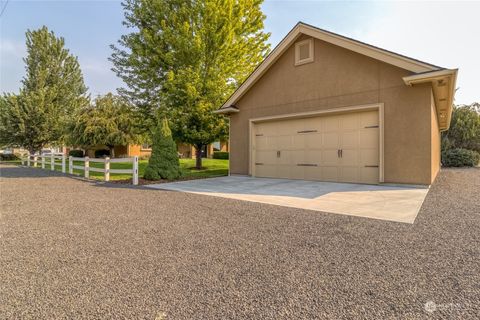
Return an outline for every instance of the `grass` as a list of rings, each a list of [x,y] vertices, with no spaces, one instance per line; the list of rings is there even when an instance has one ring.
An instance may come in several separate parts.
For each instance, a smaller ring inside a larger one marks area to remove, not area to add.
[[[182,171],[182,175],[181,179],[190,179],[214,177],[228,175],[228,160],[212,159],[203,159],[202,164],[204,168],[201,170],[194,169],[195,163],[195,159],[180,159],[180,166]],[[132,179],[132,175],[128,174],[120,174],[110,173],[110,181],[127,180]],[[110,163],[110,169],[132,169],[132,163]],[[146,167],[148,163],[148,160],[139,160],[139,178],[142,178]],[[96,172],[90,171],[90,179],[104,180],[104,174],[101,172]],[[90,167],[100,168],[104,168],[104,163],[94,162],[90,162]],[[56,158],[55,163],[59,165],[54,167],[56,171],[61,171],[61,160]],[[74,168],[74,174],[83,176],[85,171]],[[50,162],[48,159],[45,163],[45,170],[50,170]],[[85,164],[80,161],[74,161],[74,165],[82,166]],[[21,164],[19,161],[9,161],[4,163]],[[38,168],[41,168],[41,163],[39,160],[38,164]],[[68,173],[68,158],[66,164]],[[33,160],[30,165],[33,166]]]

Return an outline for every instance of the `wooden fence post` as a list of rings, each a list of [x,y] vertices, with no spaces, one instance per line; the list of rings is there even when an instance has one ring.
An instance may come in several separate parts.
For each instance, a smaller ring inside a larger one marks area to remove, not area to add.
[[[66,158],[65,154],[62,154],[62,173],[66,173]]]
[[[43,156],[41,156],[41,165],[42,169],[45,169],[45,157]]]
[[[84,164],[84,174],[85,178],[89,179],[89,158],[88,156],[84,158],[85,163]]]
[[[73,174],[73,157],[71,156],[69,156],[69,173],[72,174]]]
[[[55,169],[55,161],[54,154],[52,151],[51,156],[51,170],[54,171]]]
[[[108,157],[105,158],[104,167],[104,180],[108,182],[110,178],[110,158]]]
[[[33,159],[34,159],[33,164],[34,167],[37,167],[37,156],[35,155]]]
[[[133,185],[138,185],[138,156],[134,156],[133,165]]]
[[[29,154],[27,158],[27,166],[30,166],[30,161],[31,155]]]

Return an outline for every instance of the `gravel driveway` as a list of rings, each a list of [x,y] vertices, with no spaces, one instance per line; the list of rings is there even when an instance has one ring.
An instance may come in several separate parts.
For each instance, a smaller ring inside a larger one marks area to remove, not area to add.
[[[397,223],[184,193],[85,182],[45,170],[2,166],[0,182],[0,319],[97,319],[101,318],[148,319],[370,319],[479,318],[480,314],[480,169],[443,170],[432,187],[414,224]]]

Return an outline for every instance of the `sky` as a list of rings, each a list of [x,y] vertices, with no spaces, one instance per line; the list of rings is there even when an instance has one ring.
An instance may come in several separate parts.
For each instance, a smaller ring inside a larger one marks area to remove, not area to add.
[[[448,68],[459,68],[459,72],[455,102],[459,104],[468,104],[480,101],[480,86],[478,78],[480,71],[480,24],[477,17],[480,12],[480,1],[474,2],[451,1],[396,2],[390,1],[376,2],[320,1],[316,0],[304,1],[266,0],[261,7],[266,16],[265,30],[271,33],[270,42],[273,48],[288,32],[296,23],[300,21],[433,64]],[[122,25],[123,13],[120,1],[36,1],[0,0],[0,12],[4,9],[0,22],[0,92],[18,92],[21,80],[25,73],[22,58],[26,55],[25,36],[27,29],[36,29],[45,25],[57,35],[65,38],[66,46],[70,52],[78,57],[88,90],[93,96],[113,92],[124,84],[111,70],[112,64],[107,60],[111,53],[110,45],[115,43],[128,30]]]

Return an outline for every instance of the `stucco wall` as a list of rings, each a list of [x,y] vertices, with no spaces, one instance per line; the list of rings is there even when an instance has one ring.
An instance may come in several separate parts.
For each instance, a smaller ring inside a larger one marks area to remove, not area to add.
[[[441,135],[439,131],[438,121],[437,116],[434,99],[432,92],[431,99],[431,182],[434,181],[440,169],[441,157]]]
[[[376,103],[384,103],[385,110],[384,175],[385,182],[400,183],[429,184],[432,180],[430,139],[432,139],[431,126],[431,85],[424,85],[409,87],[404,84],[402,77],[411,73],[407,71],[319,40],[315,40],[315,61],[301,66],[294,66],[294,44],[289,48],[236,104],[240,112],[231,116],[230,157],[231,174],[249,174],[249,119],[258,117],[278,115]]]

